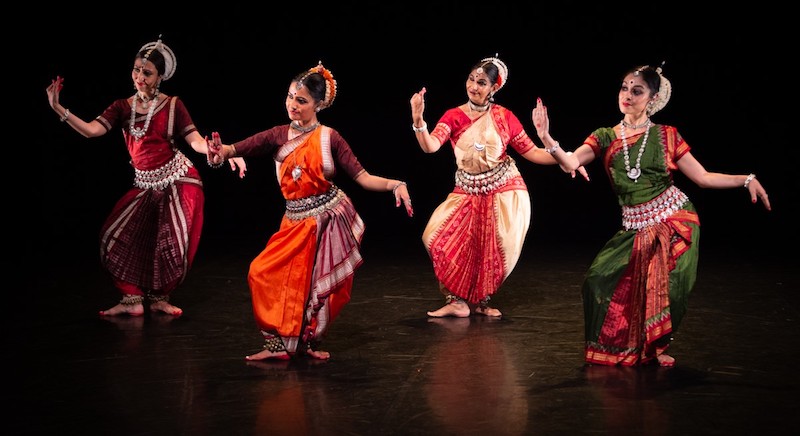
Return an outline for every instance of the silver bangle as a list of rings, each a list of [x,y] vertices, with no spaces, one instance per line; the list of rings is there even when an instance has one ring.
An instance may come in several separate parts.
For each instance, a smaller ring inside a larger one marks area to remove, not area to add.
[[[225,161],[224,157],[223,160],[218,163],[214,163],[207,157],[207,165],[213,169],[217,169],[223,166],[225,162]]]
[[[745,181],[743,186],[744,188],[748,188],[751,181],[756,177],[754,173],[750,173],[747,177]]]
[[[553,155],[560,147],[559,141],[558,143],[556,140],[555,145],[549,148],[545,148],[545,151],[550,154]]]
[[[423,125],[419,127],[416,127],[412,122],[412,130],[417,133],[426,131],[427,129],[427,123],[423,121]]]
[[[396,191],[400,186],[405,185],[407,186],[407,183],[403,181],[399,181],[392,189],[392,194],[395,195],[396,195]]]
[[[65,109],[65,111],[63,115],[60,119],[61,122],[65,122],[69,117],[70,113],[69,109]]]

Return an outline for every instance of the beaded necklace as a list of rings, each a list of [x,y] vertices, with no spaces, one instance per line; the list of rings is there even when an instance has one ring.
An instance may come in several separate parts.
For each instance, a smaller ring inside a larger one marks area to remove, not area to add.
[[[640,147],[636,161],[635,167],[631,168],[630,164],[629,149],[625,132],[626,124],[623,120],[620,124],[620,134],[623,144],[623,154],[626,173],[628,177],[636,182],[641,175],[641,160],[646,144],[651,126],[651,122],[648,118],[643,127],[646,128],[641,146]]]
[[[133,100],[130,124],[129,132],[138,140],[141,140],[147,131],[156,107],[158,103],[159,97],[157,93],[154,98],[151,102],[146,116],[144,125],[142,128],[134,127],[136,115],[137,101],[138,100],[137,96],[134,96]]]

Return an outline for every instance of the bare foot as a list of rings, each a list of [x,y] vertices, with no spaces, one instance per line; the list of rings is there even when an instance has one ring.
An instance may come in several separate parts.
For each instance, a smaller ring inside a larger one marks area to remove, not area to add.
[[[475,308],[475,313],[491,317],[498,317],[502,316],[502,314],[498,309],[489,307],[483,307],[479,306]]]
[[[104,311],[99,311],[99,316],[113,316],[125,314],[132,316],[142,316],[144,312],[143,304],[124,305],[120,303],[109,309]]]
[[[468,305],[463,301],[455,301],[444,305],[439,309],[435,311],[428,311],[426,315],[433,317],[442,317],[451,316],[463,318],[470,316],[470,310]]]
[[[330,358],[330,353],[326,351],[313,350],[309,349],[306,354],[313,358],[322,360],[326,360]]]
[[[166,301],[159,301],[150,304],[150,308],[151,312],[157,312],[159,311],[167,314],[172,315],[177,317],[182,315],[182,309],[169,303]]]
[[[675,364],[675,359],[669,355],[665,354],[662,354],[657,356],[657,358],[659,366],[664,367],[673,367]]]
[[[255,361],[271,359],[282,360],[286,360],[290,359],[290,355],[285,351],[272,352],[266,349],[265,349],[260,352],[252,355],[245,356],[245,359],[251,361]]]

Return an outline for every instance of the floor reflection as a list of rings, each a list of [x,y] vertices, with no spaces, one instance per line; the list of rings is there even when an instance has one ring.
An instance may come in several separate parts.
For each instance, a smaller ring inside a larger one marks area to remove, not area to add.
[[[612,433],[618,432],[625,433],[635,429],[638,433],[656,436],[671,434],[669,422],[674,418],[670,413],[670,408],[658,399],[673,386],[670,374],[676,369],[661,368],[657,366],[629,367],[587,365],[584,370],[590,390],[599,402],[602,422],[598,423],[599,428],[606,429]]]
[[[342,409],[348,407],[337,394],[338,391],[325,383],[321,383],[319,377],[325,378],[324,374],[316,373],[315,368],[329,365],[328,361],[304,358],[282,361],[277,360],[249,361],[245,365],[261,370],[259,387],[254,394],[258,402],[255,419],[253,434],[264,435],[309,435],[332,434],[356,434],[348,422],[346,413],[341,413]]]
[[[467,318],[430,318],[429,322],[436,324],[447,332],[438,337],[439,341],[426,352],[431,359],[429,377],[425,392],[429,408],[447,431],[453,434],[506,434],[511,435],[524,434],[528,419],[528,399],[512,357],[502,339],[492,327],[502,320],[474,316]],[[498,426],[498,422],[503,422],[503,426]]]

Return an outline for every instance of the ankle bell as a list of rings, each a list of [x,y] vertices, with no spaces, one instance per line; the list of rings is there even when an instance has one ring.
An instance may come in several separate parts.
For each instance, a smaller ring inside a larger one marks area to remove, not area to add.
[[[166,295],[148,294],[148,300],[151,302],[149,303],[167,302],[169,301],[169,297],[170,296]]]
[[[126,294],[125,293],[120,301],[120,304],[127,306],[131,306],[141,304],[143,303],[143,297],[140,295]]]

